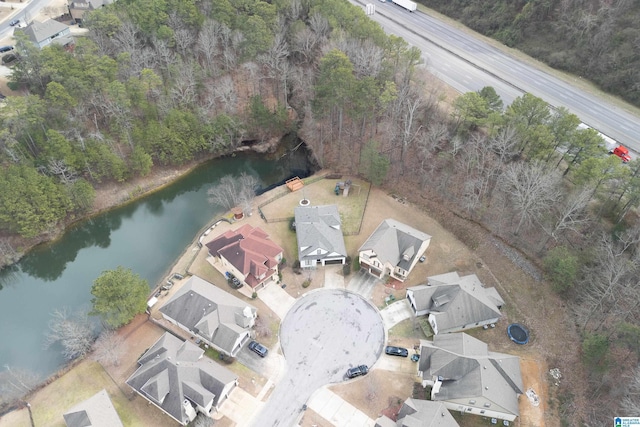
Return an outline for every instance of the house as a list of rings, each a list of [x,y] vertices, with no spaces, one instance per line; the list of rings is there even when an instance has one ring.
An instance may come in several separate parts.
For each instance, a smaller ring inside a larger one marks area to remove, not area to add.
[[[234,356],[250,338],[251,329],[254,325],[257,314],[256,308],[197,276],[193,276],[159,309],[164,319],[198,337],[221,352],[229,355]]]
[[[489,351],[485,343],[464,333],[436,335],[433,341],[421,341],[418,368],[418,375],[422,377],[422,386],[431,386],[431,400],[443,403],[449,410],[512,421],[519,415],[518,398],[523,391],[519,357]]]
[[[428,315],[428,319],[434,334],[454,332],[495,323],[501,318],[500,310],[504,302],[495,288],[485,288],[475,274],[460,277],[457,272],[452,272],[427,278],[427,283],[417,286],[407,288],[406,296],[416,316]]]
[[[204,350],[189,341],[184,341],[166,332],[138,360],[139,367],[126,382],[133,390],[166,413],[182,425],[186,425],[195,418],[198,412],[210,416],[219,410],[220,406],[229,395],[232,389],[238,385],[237,375],[208,358],[203,357]]]
[[[376,421],[375,427],[458,427],[459,425],[455,420],[443,403],[425,400],[408,398],[403,404],[397,416],[397,422],[385,416],[380,417]]]
[[[404,282],[411,271],[429,246],[431,236],[393,219],[385,219],[359,249],[359,260],[361,267],[367,269],[370,274],[380,279],[387,275],[402,282]]]
[[[296,232],[298,248],[298,256],[301,268],[314,267],[319,264],[323,266],[329,264],[345,264],[347,255],[337,206],[333,205],[296,207],[294,211]]]
[[[256,290],[263,288],[279,280],[278,271],[278,266],[283,257],[283,249],[268,238],[268,234],[258,227],[253,227],[247,224],[238,229],[225,232],[206,245],[211,256],[220,260],[223,267],[245,284]]]
[[[35,20],[25,27],[23,28],[15,28],[14,35],[20,32],[25,34],[29,40],[41,49],[53,43],[62,45],[66,48],[70,47],[74,44],[74,40],[71,34],[69,26],[68,26],[50,18],[49,20],[42,22]]]
[[[67,412],[63,416],[65,422],[67,427],[124,427],[111,401],[107,392],[103,389],[95,395],[73,407]]]
[[[107,5],[113,3],[114,0],[84,0],[82,1],[71,1],[68,6],[70,15],[71,15],[72,19],[79,23],[82,22],[85,13],[98,9]]]

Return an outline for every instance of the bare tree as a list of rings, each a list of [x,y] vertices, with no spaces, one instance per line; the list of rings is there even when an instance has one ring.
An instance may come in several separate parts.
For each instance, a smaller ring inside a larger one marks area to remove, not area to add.
[[[121,357],[126,351],[126,347],[124,339],[115,331],[107,329],[103,331],[93,345],[93,356],[95,360],[104,365],[119,366]]]
[[[538,220],[547,209],[558,200],[560,194],[558,190],[559,186],[559,177],[554,173],[550,173],[540,163],[531,162],[529,163],[516,163],[509,166],[500,176],[500,184],[510,201],[519,218],[513,234],[518,234],[524,225],[528,225]]]
[[[576,309],[578,320],[583,323],[582,327],[585,331],[591,322],[596,324],[595,330],[599,330],[608,320],[610,316],[622,315],[624,317],[628,316],[630,307],[637,309],[640,297],[637,292],[637,282],[635,277],[640,265],[640,259],[636,256],[630,256],[627,245],[614,240],[609,234],[602,233],[598,242],[593,262],[584,269],[579,305]]]
[[[45,339],[45,347],[49,347],[55,343],[61,343],[63,350],[63,355],[68,361],[85,355],[90,351],[94,336],[91,324],[86,313],[78,313],[72,316],[65,307],[61,310],[57,309],[52,312],[52,318],[49,323],[49,330],[46,334]]]
[[[60,177],[61,181],[65,184],[69,184],[74,182],[77,178],[77,172],[72,168],[68,166],[64,160],[58,159],[49,159],[47,167],[48,171],[52,174]]]
[[[258,184],[257,178],[252,175],[247,174],[243,172],[240,176],[236,177],[229,175],[224,176],[220,179],[219,184],[213,187],[208,190],[209,200],[210,204],[217,204],[227,209],[231,209],[238,206],[242,207],[243,211],[247,213],[251,211],[251,203],[255,197],[255,189]]]
[[[229,114],[233,114],[236,113],[237,107],[237,94],[232,77],[228,75],[218,79],[212,91],[215,100],[219,100],[222,104],[224,111]]]
[[[517,154],[517,147],[519,144],[518,134],[514,125],[508,125],[500,129],[500,130],[489,142],[491,148],[498,156],[501,162],[505,163],[514,156]]]
[[[255,332],[257,337],[263,337],[267,338],[271,336],[272,332],[269,323],[262,317],[257,317],[255,322],[254,329]]]
[[[638,366],[631,372],[629,383],[625,386],[626,394],[621,403],[623,411],[623,415],[634,416],[640,413],[640,366]]]
[[[209,75],[217,75],[217,68],[215,62],[216,57],[220,54],[220,46],[218,37],[223,25],[213,20],[206,20],[198,35],[196,46],[197,51],[200,53],[205,61],[205,67],[207,70]]]
[[[33,372],[18,368],[14,368],[6,364],[3,370],[0,371],[0,405],[3,404],[8,403],[27,394],[36,388],[40,381],[40,377]]]
[[[542,223],[542,229],[546,232],[547,236],[543,241],[541,246],[541,250],[545,247],[550,238],[558,241],[558,234],[565,230],[577,231],[578,228],[588,222],[588,217],[586,214],[586,209],[593,191],[589,188],[584,188],[574,193],[570,197],[566,198],[564,202],[559,210],[557,218],[551,226],[546,226]]]

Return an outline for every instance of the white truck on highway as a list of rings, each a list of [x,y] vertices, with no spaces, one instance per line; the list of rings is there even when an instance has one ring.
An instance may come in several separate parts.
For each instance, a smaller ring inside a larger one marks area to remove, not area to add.
[[[411,12],[415,11],[417,9],[417,5],[415,2],[408,0],[391,0],[393,3],[398,5],[406,9]]]

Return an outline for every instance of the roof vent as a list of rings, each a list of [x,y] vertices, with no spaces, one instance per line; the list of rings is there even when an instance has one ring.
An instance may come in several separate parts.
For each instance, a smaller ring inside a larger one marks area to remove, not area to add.
[[[488,390],[489,389],[488,386],[485,386],[485,390]]]

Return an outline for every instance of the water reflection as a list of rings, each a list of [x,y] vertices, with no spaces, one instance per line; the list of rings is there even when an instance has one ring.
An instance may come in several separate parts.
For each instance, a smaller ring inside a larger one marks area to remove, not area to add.
[[[91,303],[90,289],[93,282],[104,270],[112,269],[120,265],[130,268],[153,285],[157,283],[199,230],[221,209],[208,203],[207,190],[218,182],[222,176],[229,174],[237,176],[243,172],[257,176],[263,190],[294,176],[307,177],[313,167],[305,162],[307,153],[301,150],[292,154],[289,149],[277,155],[277,160],[268,160],[262,155],[241,155],[216,160],[197,168],[182,179],[144,198],[80,223],[73,227],[58,241],[35,248],[17,264],[0,270],[0,366],[6,364],[49,375],[64,363],[62,355],[52,349],[43,350],[41,343],[52,311],[66,306],[73,310]]]

